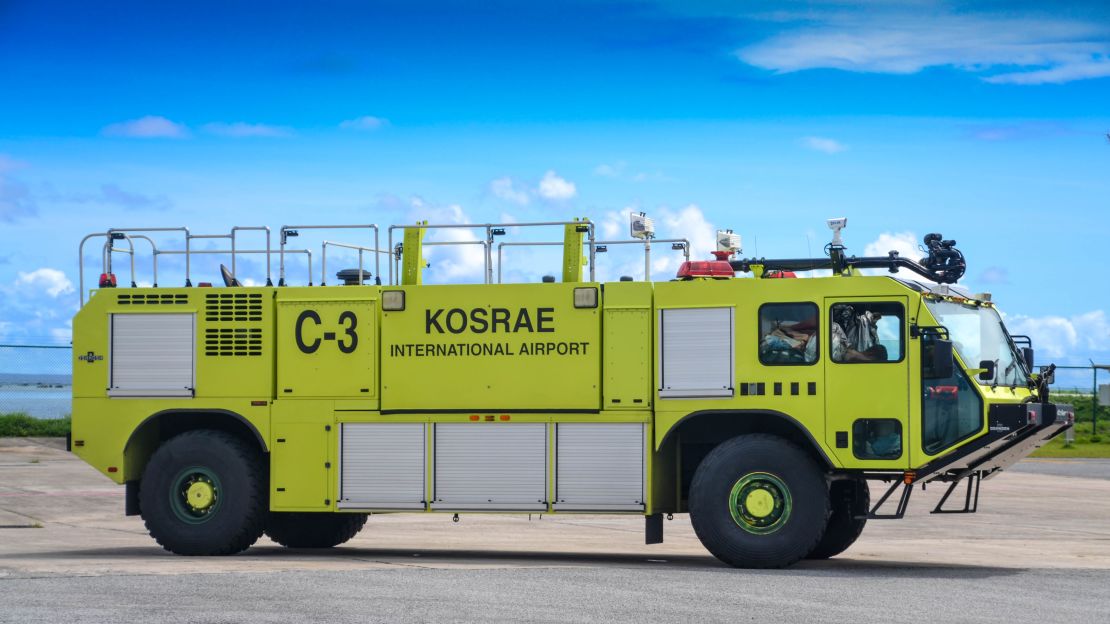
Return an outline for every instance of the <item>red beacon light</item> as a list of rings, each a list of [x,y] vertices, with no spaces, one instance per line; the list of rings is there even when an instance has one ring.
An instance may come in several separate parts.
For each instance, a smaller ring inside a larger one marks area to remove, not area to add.
[[[115,274],[111,273],[103,273],[100,275],[99,284],[99,288],[113,288],[117,287],[117,279]]]
[[[713,251],[713,255],[718,259],[711,261],[686,261],[681,264],[677,273],[677,278],[681,280],[688,280],[697,278],[730,279],[735,276],[735,271],[727,260],[733,253],[729,251]]]

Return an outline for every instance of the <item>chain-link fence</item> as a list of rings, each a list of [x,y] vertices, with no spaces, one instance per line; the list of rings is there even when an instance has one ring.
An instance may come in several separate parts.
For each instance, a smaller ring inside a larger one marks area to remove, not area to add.
[[[72,349],[67,346],[20,345],[0,345],[0,414],[23,413],[36,418],[61,418],[71,415],[71,389]]]

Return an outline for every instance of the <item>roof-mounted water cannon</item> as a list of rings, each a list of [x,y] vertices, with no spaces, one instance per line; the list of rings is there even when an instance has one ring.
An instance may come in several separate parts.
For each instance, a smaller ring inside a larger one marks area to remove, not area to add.
[[[928,233],[923,240],[928,256],[920,261],[920,264],[926,268],[931,274],[930,278],[940,283],[954,283],[966,272],[966,262],[962,253],[955,246],[956,240],[945,240],[940,233]]]
[[[644,212],[630,213],[630,234],[632,238],[643,239],[650,239],[655,238],[655,231],[654,220],[646,215]]]

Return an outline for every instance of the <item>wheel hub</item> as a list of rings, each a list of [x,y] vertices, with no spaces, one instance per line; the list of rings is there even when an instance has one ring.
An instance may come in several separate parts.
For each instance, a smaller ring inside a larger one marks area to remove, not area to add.
[[[792,504],[789,488],[780,478],[769,473],[756,472],[746,474],[736,481],[729,494],[729,511],[734,521],[741,529],[754,534],[767,534],[775,532],[785,524],[790,515]]]
[[[169,495],[171,508],[178,519],[189,524],[198,524],[208,521],[221,508],[221,484],[216,474],[207,468],[195,466],[181,470],[171,484]]]
[[[211,484],[206,481],[194,481],[188,488],[186,492],[187,503],[193,510],[200,511],[205,510],[212,506],[215,500],[215,492]]]

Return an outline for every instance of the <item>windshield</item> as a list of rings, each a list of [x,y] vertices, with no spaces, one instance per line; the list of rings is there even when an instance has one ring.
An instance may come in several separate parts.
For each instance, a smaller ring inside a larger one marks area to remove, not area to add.
[[[967,368],[981,368],[980,362],[987,360],[995,362],[995,375],[988,379],[980,379],[978,375],[974,376],[980,385],[1025,386],[1028,379],[1028,373],[1024,368],[1024,363],[1014,347],[997,311],[992,307],[982,307],[941,300],[926,300],[926,304],[939,323],[948,329],[956,350]]]

